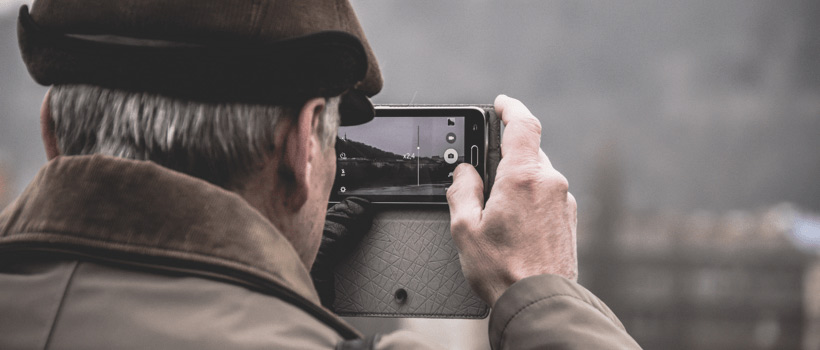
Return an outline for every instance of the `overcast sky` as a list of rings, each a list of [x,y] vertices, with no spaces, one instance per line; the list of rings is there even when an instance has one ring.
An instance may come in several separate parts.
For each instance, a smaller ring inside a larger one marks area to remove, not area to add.
[[[0,15],[7,15],[5,14],[16,12],[22,4],[31,4],[33,1],[17,0],[0,0]]]

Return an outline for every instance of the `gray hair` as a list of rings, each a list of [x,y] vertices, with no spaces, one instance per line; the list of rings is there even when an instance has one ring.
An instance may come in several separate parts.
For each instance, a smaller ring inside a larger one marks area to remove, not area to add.
[[[149,160],[165,167],[191,175],[229,189],[241,188],[243,180],[258,170],[263,160],[273,149],[275,128],[281,118],[295,118],[299,111],[298,107],[255,105],[236,103],[204,103],[168,97],[151,93],[122,91],[87,85],[61,85],[52,87],[49,99],[51,116],[54,122],[59,151],[66,155],[84,155],[99,154],[137,160]],[[339,122],[338,109],[339,97],[328,99],[319,124],[319,133],[323,149],[333,147]]]

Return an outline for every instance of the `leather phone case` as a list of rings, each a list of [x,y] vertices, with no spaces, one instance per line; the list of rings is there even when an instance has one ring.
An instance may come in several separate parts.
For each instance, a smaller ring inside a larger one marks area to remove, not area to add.
[[[439,204],[425,205],[393,205],[377,206],[372,228],[364,237],[358,249],[335,268],[335,291],[334,312],[342,316],[412,317],[441,318],[485,318],[489,313],[489,307],[479,297],[474,294],[462,273],[457,250],[450,233],[450,219],[448,206]],[[486,111],[488,139],[485,187],[485,199],[494,181],[497,165],[501,158],[500,149],[500,122],[491,106],[481,106]]]

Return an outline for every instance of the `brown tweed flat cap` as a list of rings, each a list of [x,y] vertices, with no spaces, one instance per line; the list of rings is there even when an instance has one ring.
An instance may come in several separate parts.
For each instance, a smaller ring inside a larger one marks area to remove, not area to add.
[[[18,36],[23,58],[32,77],[40,84],[88,84],[134,91],[144,91],[209,102],[236,102],[297,105],[312,97],[346,94],[341,107],[343,126],[367,122],[372,116],[372,106],[366,96],[372,96],[382,89],[382,80],[377,63],[348,0],[34,0],[30,14],[26,5],[21,8],[18,24]]]

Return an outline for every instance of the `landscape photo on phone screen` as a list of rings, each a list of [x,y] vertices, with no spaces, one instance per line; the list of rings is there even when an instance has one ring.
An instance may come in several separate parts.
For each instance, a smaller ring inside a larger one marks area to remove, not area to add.
[[[333,188],[335,194],[344,196],[355,195],[373,198],[382,198],[392,196],[444,196],[447,187],[452,183],[452,172],[459,163],[464,162],[464,117],[442,117],[378,117],[366,124],[350,127],[340,127],[336,144],[337,160],[336,181]]]

